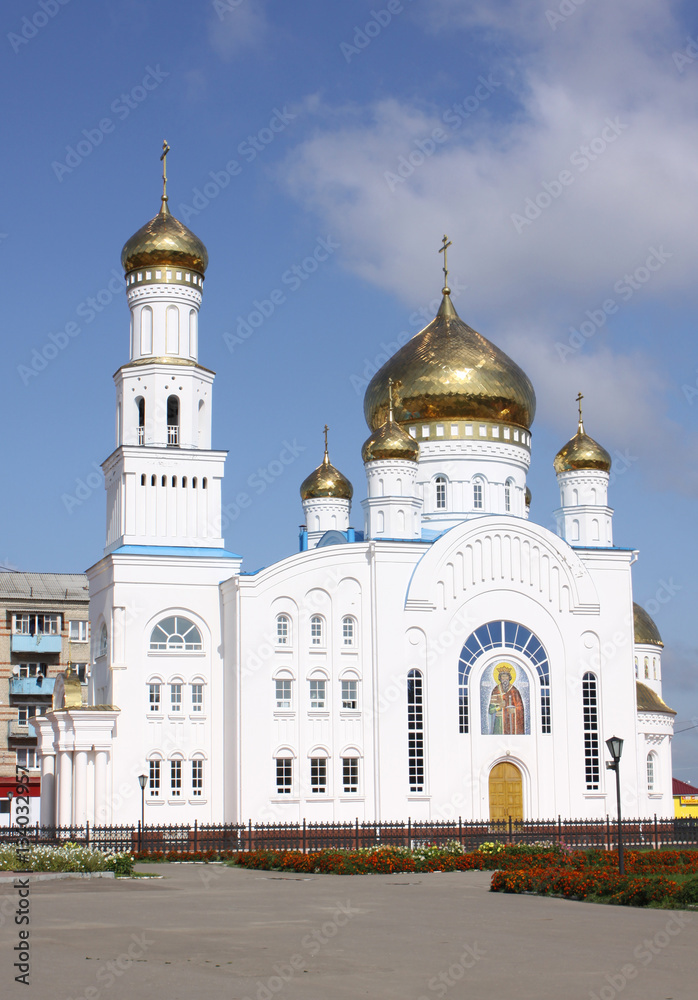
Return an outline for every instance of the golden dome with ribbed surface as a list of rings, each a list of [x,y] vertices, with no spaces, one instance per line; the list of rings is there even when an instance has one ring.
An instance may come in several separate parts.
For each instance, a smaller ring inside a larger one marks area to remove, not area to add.
[[[528,429],[534,419],[536,403],[534,390],[527,376],[506,354],[459,318],[446,287],[442,302],[434,320],[400,349],[373,377],[366,391],[364,403],[365,419],[373,431],[386,422],[389,408],[388,385],[390,379],[399,386],[399,399],[395,406],[395,420],[401,424],[418,420],[468,420],[479,419],[516,425]]]
[[[419,444],[393,420],[389,420],[371,434],[362,447],[362,458],[365,463],[380,460],[400,460],[417,462],[419,457]]]
[[[585,432],[582,419],[580,415],[577,433],[557,454],[554,460],[554,469],[557,474],[570,471],[587,470],[595,470],[610,472],[612,462],[611,457],[605,449]]]
[[[300,493],[302,500],[321,498],[331,498],[351,500],[353,493],[353,487],[349,480],[330,463],[326,444],[322,464],[315,469],[301,484]]]
[[[120,257],[125,273],[141,268],[168,265],[193,270],[203,275],[208,265],[208,254],[205,246],[201,240],[169,212],[165,196],[160,212],[133,235],[125,244]]]
[[[655,645],[661,647],[664,645],[657,627],[650,615],[638,603],[633,603],[634,640],[635,644]]]

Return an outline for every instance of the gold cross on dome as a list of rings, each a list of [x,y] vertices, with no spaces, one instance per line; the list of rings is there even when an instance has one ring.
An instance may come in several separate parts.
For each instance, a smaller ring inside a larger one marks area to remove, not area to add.
[[[578,401],[579,420],[581,423],[582,419],[582,407],[581,402],[584,397],[580,391],[576,399],[577,403]]]
[[[324,426],[324,441],[325,447],[324,456],[325,460],[329,460],[328,451],[328,426],[326,423]]]
[[[389,376],[388,383],[389,407],[389,419],[392,423],[393,419],[393,390],[394,380]]]
[[[167,181],[166,168],[166,159],[171,147],[168,145],[167,140],[163,140],[163,151],[160,158],[163,163],[163,172],[162,176],[163,184],[163,191],[162,198],[163,204],[168,201],[166,190]]]
[[[447,250],[452,244],[445,234],[442,241],[442,246],[438,252],[444,254],[444,262],[443,266],[444,278],[444,295],[448,288],[448,278],[447,255]]]

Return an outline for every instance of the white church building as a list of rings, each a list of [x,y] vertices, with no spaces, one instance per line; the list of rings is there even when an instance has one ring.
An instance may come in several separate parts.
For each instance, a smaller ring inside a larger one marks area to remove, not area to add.
[[[297,553],[250,575],[221,537],[221,500],[226,452],[211,450],[213,373],[199,362],[199,317],[208,252],[201,241],[170,214],[164,192],[160,212],[126,243],[122,255],[130,320],[128,359],[116,374],[116,447],[103,464],[107,495],[106,548],[89,571],[92,664],[86,697],[70,669],[57,687],[52,711],[36,721],[42,765],[41,814],[43,824],[136,823],[179,823],[438,819],[597,818],[615,814],[615,776],[606,769],[606,738],[625,739],[621,768],[625,817],[672,816],[671,747],[674,713],[662,700],[661,638],[651,618],[633,602],[632,567],[639,553],[613,544],[613,512],[607,501],[611,457],[584,430],[580,401],[578,430],[553,461],[560,492],[556,534],[530,520],[527,483],[536,395],[526,374],[499,349],[459,318],[446,281],[438,314],[382,367],[365,391],[365,414],[371,434],[363,445],[367,494],[357,509],[349,481],[325,458],[300,486],[305,524]]]

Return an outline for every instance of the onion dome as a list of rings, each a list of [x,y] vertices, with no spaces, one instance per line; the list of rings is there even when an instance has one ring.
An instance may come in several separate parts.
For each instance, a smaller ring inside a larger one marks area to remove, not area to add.
[[[402,429],[394,420],[393,387],[392,379],[388,379],[389,409],[388,419],[368,437],[362,448],[362,458],[365,463],[378,460],[397,460],[417,462],[420,450],[418,442]]]
[[[389,407],[388,384],[391,379],[400,386],[400,398],[395,407],[395,418],[398,423],[433,420],[468,420],[479,419],[529,428],[534,419],[536,402],[533,388],[527,376],[506,354],[460,319],[450,298],[450,291],[446,284],[441,305],[434,320],[404,345],[373,377],[366,391],[364,403],[365,418],[370,428],[375,431],[387,420]]]
[[[595,470],[610,473],[612,462],[611,457],[605,449],[585,432],[583,423],[581,407],[581,393],[578,397],[579,409],[579,420],[577,432],[573,438],[557,453],[553,463],[556,474],[572,471],[585,470]]]
[[[667,705],[659,695],[653,689],[637,680],[636,682],[637,711],[642,712],[663,713],[675,716],[677,713]]]
[[[664,645],[657,627],[655,623],[648,613],[638,603],[633,603],[634,643],[642,645],[652,645],[663,647]]]
[[[201,240],[169,212],[166,195],[159,213],[134,234],[125,244],[121,256],[121,263],[126,273],[138,268],[153,267],[159,265],[168,265],[193,270],[203,275],[208,265],[208,254],[205,246]]]
[[[353,488],[349,480],[330,463],[327,446],[327,427],[325,427],[325,450],[322,464],[315,469],[301,484],[300,493],[302,501],[319,498],[330,498],[351,500],[353,493]]]

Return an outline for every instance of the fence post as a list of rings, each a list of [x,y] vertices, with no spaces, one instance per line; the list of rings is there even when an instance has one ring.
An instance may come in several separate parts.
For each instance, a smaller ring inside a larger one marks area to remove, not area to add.
[[[90,827],[89,820],[86,820],[86,846],[89,847],[90,839]]]
[[[194,851],[196,852],[198,849],[198,821],[199,820],[195,819],[194,826]]]
[[[655,812],[654,817],[654,849],[658,851],[658,832],[657,819],[657,815]]]
[[[302,838],[302,848],[304,854],[307,850],[307,835],[306,820],[304,817],[303,821]]]
[[[359,820],[357,815],[355,822],[355,847],[357,851],[359,848]]]
[[[511,844],[512,836],[512,818],[510,814],[508,818],[509,822],[509,841]]]
[[[610,831],[610,821],[607,813],[606,820],[606,848],[609,852],[611,850]]]
[[[142,846],[142,834],[141,821],[139,818],[138,823],[138,850],[141,854]]]
[[[411,818],[412,817],[408,817],[407,838],[407,848],[411,850],[412,841]]]
[[[462,827],[462,818],[463,817],[459,816],[459,842],[462,846],[463,842]]]
[[[251,817],[248,821],[248,849],[251,853],[252,849],[252,830]]]

